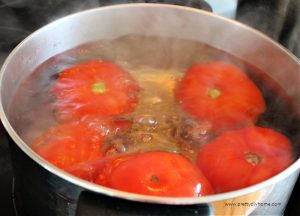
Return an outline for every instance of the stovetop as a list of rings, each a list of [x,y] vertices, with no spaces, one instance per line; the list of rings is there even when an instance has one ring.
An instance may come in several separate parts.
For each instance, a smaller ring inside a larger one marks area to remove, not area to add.
[[[8,146],[8,142],[6,138],[6,134],[4,129],[1,125],[0,130],[0,211],[2,215],[9,216],[13,216],[14,214],[13,197],[12,189],[13,175],[12,168]]]
[[[135,1],[114,0],[108,1],[88,0],[84,1],[76,0],[71,1],[63,0],[50,0],[46,1],[30,0],[18,0],[14,1],[4,0],[0,0],[0,66],[8,54],[20,41],[32,32],[42,26],[56,19],[75,12],[87,9],[110,4],[146,2],[163,2],[154,0],[150,1],[137,0]],[[298,0],[287,0],[283,1],[279,0],[267,1],[255,0],[251,1],[243,0],[232,0],[231,3],[235,1],[234,8],[228,8],[223,10],[218,7],[220,15],[230,14],[231,18],[236,13],[236,19],[261,31],[279,42],[292,52],[299,58],[300,53],[299,42],[299,19],[297,22],[297,16],[300,12],[299,6],[300,4]],[[14,216],[13,193],[13,175],[8,145],[5,130],[0,126],[0,209],[1,215],[10,216]],[[300,180],[298,181],[285,211],[285,215],[300,215]],[[184,0],[189,4],[199,4],[200,0]],[[211,8],[216,8],[216,1],[208,0],[207,1],[214,4]],[[177,2],[181,2],[176,0],[165,0],[164,3]]]

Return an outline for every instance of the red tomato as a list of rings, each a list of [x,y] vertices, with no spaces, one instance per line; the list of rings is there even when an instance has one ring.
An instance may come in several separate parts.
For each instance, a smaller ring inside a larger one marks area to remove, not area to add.
[[[106,182],[102,176],[106,176],[107,163],[110,161],[104,158],[93,161],[89,161],[83,162],[67,168],[66,171],[75,176],[88,181],[93,182],[97,182],[98,184],[105,185]],[[106,177],[105,180],[107,179]]]
[[[208,62],[210,63],[197,64],[191,67],[187,72],[177,87],[175,93],[175,95],[183,110],[190,114],[199,120],[210,121],[213,125],[213,129],[216,133],[220,133],[226,130],[238,128],[242,126],[250,125],[258,119],[259,115],[265,111],[265,103],[262,94],[256,85],[249,79],[245,73],[235,66],[224,62]]]
[[[68,123],[56,126],[51,128],[45,132],[33,142],[32,147],[38,154],[50,162],[62,169],[64,169],[82,162],[98,159],[102,157],[102,144],[106,136],[114,135],[120,131],[128,129],[128,125],[125,124],[124,121],[102,120],[99,118],[93,118],[89,116],[80,121],[72,123]]]
[[[252,126],[250,127],[235,131],[230,132],[226,132],[205,145],[201,148],[197,158],[197,164],[213,186],[216,192],[225,192],[243,188],[263,181],[279,173],[289,166],[293,161],[292,147],[288,138],[281,134],[271,129]]]
[[[183,197],[192,196],[200,196],[214,193],[210,185],[210,184],[198,169],[187,159],[177,154],[164,152],[145,152],[123,157],[117,159],[112,166],[110,175],[108,176],[107,186],[116,189],[129,192],[148,195],[161,196],[179,196]]]
[[[111,173],[112,169],[116,166],[122,161],[126,160],[131,157],[132,157],[132,155],[128,156],[129,155],[121,155],[123,156],[106,157],[98,159],[91,161],[87,161],[76,164],[67,168],[65,171],[77,177],[97,184],[105,186],[108,186],[108,180]]]
[[[61,72],[57,80],[55,81],[53,89],[57,99],[56,105],[57,109],[57,118],[62,121],[72,120],[76,120],[87,114],[97,115],[104,117],[108,117],[120,114],[128,113],[133,111],[137,104],[137,97],[140,90],[137,84],[129,74],[121,68],[109,62],[95,61],[91,61],[83,64],[76,65]]]

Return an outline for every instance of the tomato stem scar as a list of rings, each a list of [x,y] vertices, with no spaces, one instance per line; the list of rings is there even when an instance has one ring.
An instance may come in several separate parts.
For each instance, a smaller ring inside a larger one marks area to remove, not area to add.
[[[150,178],[150,181],[153,183],[158,183],[160,180],[158,176],[154,175],[153,174]]]
[[[103,82],[97,82],[93,84],[91,88],[93,93],[97,94],[101,94],[106,92],[107,90],[106,84]]]
[[[263,159],[258,155],[254,153],[250,152],[246,152],[248,153],[245,153],[245,157],[246,161],[250,163],[251,165],[255,166],[261,163]]]
[[[216,88],[212,88],[208,90],[208,95],[210,98],[215,99],[221,96],[222,93],[221,90],[220,90]]]

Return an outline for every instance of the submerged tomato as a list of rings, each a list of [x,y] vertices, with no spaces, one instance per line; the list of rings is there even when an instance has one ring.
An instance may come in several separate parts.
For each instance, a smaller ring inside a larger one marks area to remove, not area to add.
[[[161,196],[200,196],[214,193],[210,185],[210,184],[198,169],[187,159],[177,154],[164,152],[147,152],[145,153],[140,153],[129,156],[122,157],[115,160],[107,182],[107,186],[116,189],[129,192],[148,195]]]
[[[78,119],[87,114],[97,115],[99,116],[106,117],[132,112],[137,104],[137,96],[140,89],[137,84],[129,74],[121,68],[109,62],[95,61],[91,61],[86,63],[73,66],[59,73],[58,79],[55,81],[53,89],[57,99],[56,105],[57,109],[57,118],[62,121]]]
[[[253,126],[239,130],[225,133],[206,144],[201,148],[197,158],[197,164],[211,183],[216,192],[225,192],[243,188],[263,181],[277,174],[285,169],[293,162],[292,147],[288,138],[281,134],[271,129],[258,127]]]
[[[88,161],[77,164],[73,166],[68,167],[65,171],[79,178],[83,179],[87,181],[94,182],[103,185],[105,185],[106,181],[106,177],[104,178],[103,176],[108,176],[105,174],[107,174],[106,170],[108,167],[108,163],[110,160],[105,158],[101,158],[93,161]],[[100,183],[100,178],[102,178],[101,181]]]
[[[235,66],[224,62],[208,62],[210,63],[197,64],[191,67],[187,72],[177,87],[175,94],[183,110],[192,115],[197,119],[211,122],[213,126],[213,130],[218,133],[222,132],[228,129],[232,129],[251,124],[257,120],[260,114],[265,111],[265,103],[262,94],[256,85],[249,79],[245,73]]]
[[[66,169],[71,166],[75,165],[82,162],[89,161],[102,158],[102,144],[106,136],[117,133],[123,130],[127,130],[127,124],[125,128],[123,121],[103,120],[99,118],[93,118],[89,116],[82,121],[71,123],[62,124],[51,128],[45,132],[32,143],[32,148],[41,156],[53,164],[62,169]]]

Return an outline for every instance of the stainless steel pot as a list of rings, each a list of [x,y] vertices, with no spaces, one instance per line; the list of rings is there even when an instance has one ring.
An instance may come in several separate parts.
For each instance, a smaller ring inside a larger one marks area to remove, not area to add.
[[[50,57],[87,42],[106,39],[112,39],[131,34],[150,35],[166,37],[172,37],[197,41],[208,44],[235,56],[265,72],[283,88],[293,101],[299,112],[300,108],[300,97],[299,60],[279,45],[259,32],[232,20],[223,18],[205,11],[177,6],[154,4],[130,4],[126,5],[112,6],[89,10],[60,19],[42,28],[31,35],[15,48],[6,60],[1,70],[1,100],[0,113],[2,122],[11,138],[12,155],[15,171],[17,193],[22,197],[20,202],[21,213],[32,211],[37,215],[74,215],[79,196],[91,192],[99,199],[106,209],[105,215],[116,215],[117,211],[131,210],[137,207],[113,207],[111,203],[127,202],[126,206],[135,205],[144,205],[144,211],[150,211],[158,204],[159,208],[167,207],[169,214],[173,210],[179,214],[178,206],[188,208],[183,211],[198,215],[203,206],[209,207],[215,215],[256,214],[278,215],[282,214],[299,173],[300,163],[299,159],[288,168],[279,174],[257,185],[231,192],[196,198],[174,198],[154,197],[124,192],[107,188],[84,181],[60,170],[40,157],[20,138],[11,125],[7,116],[10,103],[21,81],[27,76],[39,65]],[[151,208],[146,208],[148,202]],[[105,200],[112,200],[109,204]],[[47,211],[42,209],[47,206]]]

